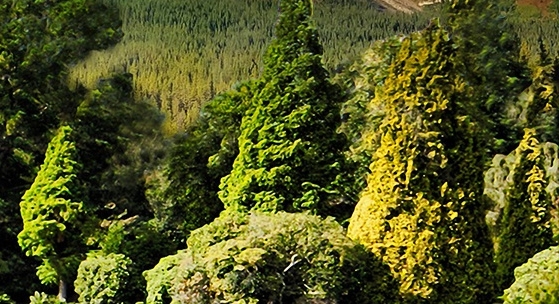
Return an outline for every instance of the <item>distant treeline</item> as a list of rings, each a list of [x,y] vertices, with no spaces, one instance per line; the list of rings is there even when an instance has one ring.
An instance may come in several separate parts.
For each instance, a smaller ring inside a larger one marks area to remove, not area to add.
[[[118,6],[123,22],[124,37],[121,43],[111,49],[94,53],[87,59],[74,67],[71,77],[74,82],[78,79],[93,88],[97,79],[116,71],[127,70],[133,74],[137,98],[153,100],[161,110],[167,114],[169,132],[183,128],[195,119],[201,104],[211,99],[215,94],[229,89],[236,81],[258,76],[262,70],[261,56],[272,38],[278,11],[278,1],[229,0],[219,1],[195,0],[188,1],[176,0],[163,1],[155,0],[104,0],[109,4]],[[409,33],[424,27],[434,13],[411,14],[383,12],[381,7],[369,0],[323,0],[316,3],[315,14],[321,42],[324,46],[324,58],[327,68],[334,70],[349,63],[371,45],[373,41],[399,34]]]
[[[108,4],[118,6],[123,22],[124,39],[112,49],[94,53],[72,69],[71,78],[73,82],[82,81],[88,88],[94,88],[97,80],[114,72],[129,71],[134,77],[136,98],[152,100],[167,117],[167,132],[172,133],[183,129],[195,120],[202,104],[212,99],[216,94],[227,90],[238,81],[259,76],[262,68],[261,57],[272,38],[278,10],[278,1],[230,0],[217,1],[195,0],[188,1],[174,0],[165,1],[153,0],[103,0]],[[410,15],[385,11],[373,1],[367,0],[316,0],[315,17],[324,53],[325,66],[332,71],[338,71],[352,62],[375,41],[400,34],[406,34],[424,28],[432,18],[439,15],[437,6],[433,6],[420,13]],[[513,24],[522,40],[522,54],[528,58],[536,58],[543,45],[549,54],[556,58],[559,53],[559,24],[554,16],[556,10],[554,6],[550,18],[542,18],[523,9]]]

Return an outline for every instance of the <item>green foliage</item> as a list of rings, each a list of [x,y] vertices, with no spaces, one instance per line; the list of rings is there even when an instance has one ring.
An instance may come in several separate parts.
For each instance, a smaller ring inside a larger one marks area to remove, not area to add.
[[[328,214],[347,218],[349,209],[335,185],[344,165],[342,152],[346,146],[345,137],[335,132],[340,123],[339,106],[342,100],[340,88],[331,82],[321,62],[322,47],[318,40],[318,35],[311,19],[311,3],[306,0],[287,0],[281,2],[280,16],[276,29],[276,38],[266,53],[264,62],[263,87],[253,98],[240,127],[241,131],[238,141],[239,153],[234,162],[231,174],[222,179],[219,196],[227,208],[250,210],[276,211],[281,210],[291,211],[312,210],[321,214]]]
[[[496,220],[496,244],[497,282],[502,289],[509,285],[513,282],[513,269],[523,264],[536,253],[552,245],[553,232],[551,211],[553,204],[551,193],[555,193],[557,186],[549,183],[551,172],[545,167],[555,160],[546,159],[548,155],[544,154],[544,146],[540,144],[536,138],[536,131],[532,129],[526,129],[524,138],[520,143],[519,147],[514,151],[514,161],[505,182],[500,185],[504,186],[502,198],[504,202],[497,203],[501,209]],[[498,193],[487,191],[494,198]],[[488,171],[489,179],[495,171]]]
[[[67,65],[85,57],[87,51],[106,47],[118,41],[122,35],[118,30],[120,23],[115,11],[93,0],[72,0],[56,1],[9,0],[0,2],[0,21],[3,25],[0,30],[0,129],[0,161],[3,165],[0,170],[0,196],[21,195],[21,188],[26,189],[36,172],[35,168],[41,163],[44,151],[48,142],[49,131],[58,127],[58,122],[72,114],[82,93],[80,89],[74,92],[67,87],[66,70]]]
[[[515,128],[514,121],[508,120],[505,115],[507,106],[515,101],[516,96],[529,84],[527,69],[521,65],[518,58],[520,48],[518,36],[507,19],[514,7],[513,1],[507,0],[489,2],[477,0],[456,0],[449,2],[446,15],[458,50],[456,58],[465,64],[465,77],[474,89],[472,99],[476,99],[480,109],[491,118],[487,127],[494,138],[494,142],[489,148],[500,153],[508,153],[515,148],[522,137],[521,129]]]
[[[223,204],[219,199],[217,195],[221,178],[230,173],[233,161],[238,153],[238,145],[237,140],[242,119],[252,97],[258,89],[259,83],[254,81],[240,84],[230,91],[219,95],[205,105],[196,124],[188,129],[184,137],[178,139],[174,144],[166,160],[165,167],[158,175],[150,176],[150,187],[147,192],[157,220],[165,231],[170,232],[177,243],[184,244],[190,231],[200,227],[212,221],[223,208]]]
[[[106,255],[99,252],[88,253],[87,258],[81,263],[78,269],[77,279],[74,283],[75,287],[75,291],[79,294],[79,303],[122,303],[123,298],[122,295],[125,284],[130,274],[128,269],[133,262],[123,254],[110,254]]]
[[[0,283],[0,295],[5,294],[5,297],[10,298],[17,302],[23,301],[27,300],[32,293],[40,288],[40,283],[34,274],[39,263],[25,259],[21,253],[21,249],[17,241],[17,235],[20,231],[21,221],[19,217],[13,216],[14,213],[19,213],[19,210],[14,208],[14,204],[11,204],[0,199],[0,245]],[[17,278],[16,274],[22,274]],[[11,303],[7,299],[5,303]],[[1,299],[0,303],[4,303]]]
[[[554,304],[559,303],[559,247],[555,246],[539,252],[522,265],[516,268],[514,272],[515,280],[511,287],[504,291],[503,299],[505,304],[521,304],[525,303],[542,304]]]
[[[372,155],[378,147],[373,145],[373,141],[364,141],[362,135],[378,128],[384,116],[383,108],[385,104],[379,103],[369,103],[388,76],[389,68],[401,45],[402,37],[394,37],[375,42],[371,48],[364,53],[362,57],[351,66],[336,77],[336,81],[348,90],[346,98],[341,108],[342,122],[339,131],[346,135],[351,144],[345,156],[353,165],[351,172],[354,178],[354,184],[345,191],[357,200],[361,191],[366,188],[366,177],[369,172],[369,166]]]
[[[0,294],[0,303],[5,304],[15,304],[15,302],[11,300],[11,298],[6,294],[2,294],[4,293]]]
[[[164,154],[159,131],[161,120],[158,113],[153,106],[134,100],[132,89],[132,79],[130,74],[115,74],[111,78],[99,80],[96,89],[89,92],[78,108],[72,123],[74,129],[79,158],[82,162],[83,167],[79,175],[80,181],[86,185],[87,196],[93,198],[87,206],[89,212],[93,212],[102,218],[108,218],[126,212],[131,215],[150,216],[149,205],[145,196],[145,174],[158,165]]]
[[[162,259],[155,268],[145,273],[148,284],[148,294],[147,303],[213,303],[218,301],[232,303],[322,303],[392,303],[396,301],[396,286],[388,271],[376,258],[347,238],[343,228],[331,218],[324,219],[304,213],[294,214],[282,212],[274,214],[255,212],[249,215],[226,211],[212,223],[194,231],[188,241],[188,248],[175,255]]]
[[[19,303],[26,301],[33,290],[40,290],[39,283],[33,273],[37,265],[34,260],[26,258],[17,242],[17,233],[24,229],[19,210],[19,203],[24,192],[33,182],[45,155],[45,151],[54,131],[59,127],[61,121],[65,121],[72,116],[83,93],[82,89],[70,90],[67,85],[67,66],[85,57],[90,50],[103,48],[113,44],[120,39],[119,22],[116,12],[93,0],[34,1],[30,0],[6,0],[0,2],[0,97],[0,197],[6,204],[2,206],[2,213],[0,237],[2,259],[8,263],[8,269],[0,274],[2,289],[8,293],[13,300]]]
[[[99,250],[92,252],[91,256],[93,265],[98,262],[102,266],[106,257],[113,257],[117,259],[123,258],[130,262],[126,266],[126,277],[112,282],[105,291],[112,293],[112,301],[116,303],[135,303],[145,298],[146,281],[142,275],[143,271],[153,268],[158,263],[159,259],[176,251],[177,244],[172,243],[167,237],[163,236],[151,221],[142,221],[137,216],[125,218],[123,213],[120,217],[110,220],[104,220],[100,222],[101,229],[94,235],[90,237],[91,246],[95,245]],[[79,279],[83,283],[81,289],[85,291],[89,283],[98,279],[94,272],[82,271]],[[89,296],[93,296],[96,290],[86,291]],[[113,275],[125,275],[121,271]],[[105,299],[100,302],[106,303]]]
[[[445,30],[440,29],[436,21],[429,29],[404,39],[398,52],[390,66],[386,79],[370,101],[369,109],[382,108],[383,118],[378,127],[363,134],[367,145],[379,147],[373,153],[367,187],[351,218],[347,235],[363,244],[389,266],[400,285],[400,292],[406,300],[412,303],[489,303],[494,295],[492,283],[492,248],[483,220],[485,207],[482,198],[486,137],[483,123],[484,115],[478,112],[477,104],[470,100],[472,89],[463,77],[463,63],[458,60],[454,41]]]
[[[76,255],[81,243],[79,236],[79,224],[84,211],[83,209],[81,185],[77,179],[77,173],[80,168],[80,164],[76,162],[76,148],[70,137],[73,130],[69,127],[65,126],[60,128],[56,135],[51,141],[47,149],[45,160],[30,189],[25,192],[20,205],[24,228],[18,235],[18,240],[21,247],[28,256],[35,256],[43,261],[36,273],[44,284],[56,284],[60,280],[67,280],[80,260]]]
[[[29,297],[30,301],[30,304],[62,304],[66,302],[61,302],[57,297],[53,295],[49,295],[43,292],[35,292],[34,294]]]

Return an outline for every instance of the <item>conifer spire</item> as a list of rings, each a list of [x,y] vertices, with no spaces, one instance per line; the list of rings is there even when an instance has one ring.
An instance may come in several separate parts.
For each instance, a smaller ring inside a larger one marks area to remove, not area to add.
[[[339,124],[340,88],[331,83],[321,61],[322,48],[319,43],[317,31],[311,19],[312,7],[310,0],[282,0],[280,7],[280,15],[276,30],[276,37],[266,54],[262,90],[255,95],[241,125],[241,134],[239,138],[239,152],[230,175],[222,179],[220,197],[227,208],[256,209],[267,211],[298,211],[308,209],[321,213],[331,214],[333,206],[324,202],[338,193],[333,185],[340,171],[340,165],[343,160],[342,152],[345,147],[345,138],[335,132]]]

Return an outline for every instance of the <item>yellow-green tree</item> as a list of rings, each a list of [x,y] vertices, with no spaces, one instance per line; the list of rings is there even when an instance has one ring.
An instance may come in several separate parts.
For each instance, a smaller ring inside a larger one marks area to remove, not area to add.
[[[364,140],[372,142],[377,148],[372,157],[367,187],[352,216],[348,231],[350,237],[359,241],[381,258],[391,269],[393,274],[400,283],[400,292],[406,300],[415,303],[489,303],[494,296],[492,247],[484,221],[483,186],[483,170],[486,159],[486,133],[481,122],[484,116],[478,112],[476,104],[470,99],[472,89],[463,77],[464,64],[456,59],[455,44],[451,37],[434,22],[428,29],[405,39],[389,70],[389,74],[370,102],[372,106],[383,103],[384,117],[378,128],[364,133]]]
[[[34,256],[43,261],[37,270],[37,275],[44,284],[59,284],[59,298],[66,300],[66,287],[69,282],[79,263],[79,253],[83,243],[80,237],[79,229],[80,219],[84,213],[81,195],[81,187],[76,175],[80,167],[76,159],[76,148],[70,137],[73,130],[69,127],[61,127],[48,146],[44,162],[32,186],[25,193],[20,204],[23,223],[23,229],[18,236],[19,244],[28,256]]]

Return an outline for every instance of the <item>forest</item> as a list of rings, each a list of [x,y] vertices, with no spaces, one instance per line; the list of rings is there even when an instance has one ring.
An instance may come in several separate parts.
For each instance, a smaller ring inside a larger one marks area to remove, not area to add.
[[[188,0],[0,0],[0,213],[0,304],[110,303],[356,304],[559,303],[559,1],[536,7],[526,1],[449,0],[414,13],[395,12],[369,0],[232,0],[216,1]]]

